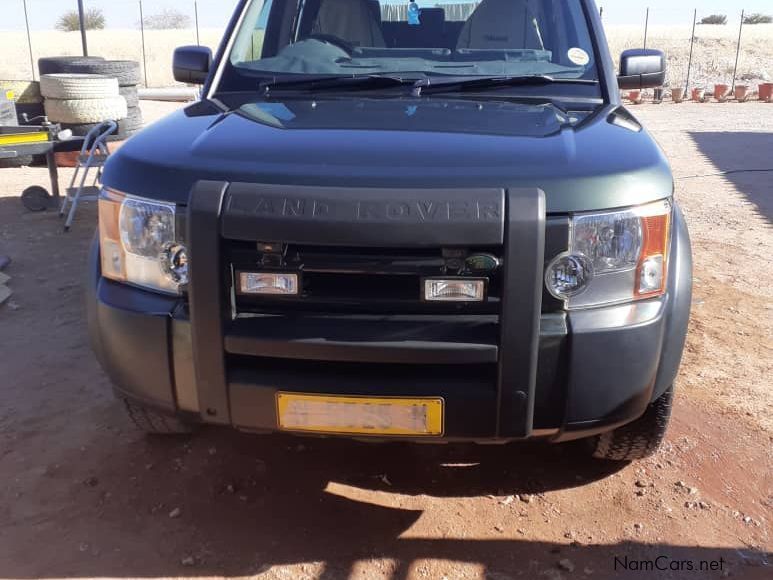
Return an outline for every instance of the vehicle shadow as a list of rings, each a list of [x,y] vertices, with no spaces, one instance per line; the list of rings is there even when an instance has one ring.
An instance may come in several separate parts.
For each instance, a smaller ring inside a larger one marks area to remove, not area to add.
[[[725,176],[749,201],[755,205],[758,213],[773,223],[773,163],[772,159],[773,145],[773,134],[757,132],[689,132],[690,136],[702,154],[707,157],[720,172],[727,172]]]
[[[388,560],[390,568],[381,571],[381,577],[397,580],[417,576],[417,562],[448,560],[449,578],[454,578],[453,565],[475,564],[487,578],[545,578],[545,569],[558,575],[557,563],[567,557],[579,573],[590,568],[593,578],[720,578],[722,570],[736,570],[735,576],[751,580],[764,577],[771,554],[628,541],[615,544],[572,545],[532,540],[527,533],[514,540],[512,531],[501,539],[463,538],[456,531],[464,528],[463,519],[475,514],[448,513],[459,520],[440,523],[454,538],[439,532],[423,538],[405,534],[425,514],[401,494],[429,496],[453,503],[467,496],[539,493],[582,485],[611,474],[621,466],[589,462],[572,446],[519,445],[498,447],[414,446],[243,434],[210,427],[191,439],[127,437],[119,432],[110,444],[111,451],[92,471],[96,483],[77,484],[71,494],[76,520],[61,524],[63,533],[34,535],[46,555],[33,564],[25,553],[0,565],[0,575],[16,578],[61,577],[91,577],[252,576],[267,572],[267,578],[304,577],[326,580],[362,577],[361,562],[372,559]],[[626,559],[649,566],[677,561],[699,566],[701,560],[717,562],[714,573],[625,570]],[[73,537],[88,542],[79,557],[61,559],[56,555],[73,551]],[[316,572],[300,574],[298,566],[316,562]],[[522,505],[515,500],[516,512],[503,512],[515,520]],[[180,516],[169,517],[176,507]],[[495,506],[501,498],[489,498]]]

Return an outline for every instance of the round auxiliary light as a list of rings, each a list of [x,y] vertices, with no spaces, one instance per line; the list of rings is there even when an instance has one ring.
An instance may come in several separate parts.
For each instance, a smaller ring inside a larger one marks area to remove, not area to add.
[[[189,261],[187,249],[183,244],[170,244],[165,250],[162,256],[162,262],[164,270],[171,279],[176,283],[181,285],[189,283]]]
[[[566,253],[558,256],[551,262],[546,270],[545,279],[546,287],[552,296],[560,300],[566,300],[585,291],[593,278],[593,265],[590,259],[582,254],[574,254]]]

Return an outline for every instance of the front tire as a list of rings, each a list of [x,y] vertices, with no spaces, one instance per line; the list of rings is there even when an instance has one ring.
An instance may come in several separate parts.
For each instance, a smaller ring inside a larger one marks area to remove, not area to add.
[[[665,438],[671,415],[674,395],[673,385],[659,398],[649,405],[644,415],[635,421],[612,431],[593,437],[589,440],[594,458],[614,461],[632,461],[644,459],[653,455],[658,450]]]
[[[137,405],[127,399],[123,399],[124,406],[128,417],[135,426],[140,430],[148,434],[157,435],[181,435],[193,433],[195,426],[176,417],[162,414],[151,409]]]

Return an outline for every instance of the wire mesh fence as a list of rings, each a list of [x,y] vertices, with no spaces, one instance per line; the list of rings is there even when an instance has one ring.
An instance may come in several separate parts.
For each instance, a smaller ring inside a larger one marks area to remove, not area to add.
[[[699,24],[708,14],[705,10],[679,6],[667,10],[642,7],[637,18],[629,6],[601,1],[600,6],[611,51],[615,59],[624,50],[630,48],[659,48],[666,52],[669,65],[668,86],[700,85],[769,82],[773,73],[773,24],[741,25],[741,7],[733,7],[726,24],[715,25]],[[104,19],[103,28],[87,31],[88,53],[108,58],[137,60],[142,63],[144,85],[153,87],[173,86],[171,62],[174,47],[187,44],[200,44],[216,49],[237,0],[83,0],[86,12],[97,10]],[[65,13],[77,11],[78,0],[2,0],[3,5],[0,38],[3,56],[0,60],[0,79],[29,80],[37,77],[36,62],[39,57],[83,54],[79,31],[65,32],[55,29]],[[454,4],[453,0],[435,0],[445,10],[447,20],[465,19],[474,4]],[[386,20],[402,19],[408,3],[400,0],[381,0],[382,18]],[[436,2],[420,0],[421,6],[432,6]]]

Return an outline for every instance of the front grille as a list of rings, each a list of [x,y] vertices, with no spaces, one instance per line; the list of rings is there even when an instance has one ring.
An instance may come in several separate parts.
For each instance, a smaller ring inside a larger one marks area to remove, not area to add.
[[[226,263],[233,272],[266,270],[300,272],[302,292],[297,297],[264,297],[235,295],[235,308],[238,313],[286,313],[290,311],[328,313],[403,314],[498,314],[501,298],[501,271],[496,270],[488,274],[488,296],[484,303],[427,303],[422,301],[422,279],[426,277],[467,275],[478,278],[482,275],[460,271],[455,262],[463,264],[463,260],[446,256],[441,248],[396,249],[392,248],[362,248],[291,245],[286,246],[281,265],[266,265],[257,244],[248,242],[228,242]],[[501,248],[476,248],[465,253],[487,253],[500,258]]]

